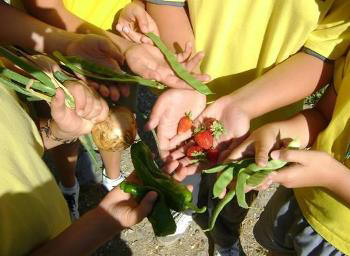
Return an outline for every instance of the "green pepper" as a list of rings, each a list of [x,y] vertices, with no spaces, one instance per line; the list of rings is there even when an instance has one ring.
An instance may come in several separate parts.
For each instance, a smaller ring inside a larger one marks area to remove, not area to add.
[[[157,189],[152,187],[129,183],[124,181],[120,184],[120,188],[125,192],[130,194],[134,197],[139,201],[150,191],[156,191],[158,195],[157,201],[155,203],[151,212],[147,217],[151,224],[152,224],[153,230],[156,236],[166,236],[175,233],[176,229],[176,224],[170,210],[167,205],[163,194]]]
[[[192,204],[192,193],[188,190],[186,186],[178,182],[169,176],[160,173],[159,169],[157,170],[155,165],[153,161],[148,147],[141,141],[136,143],[131,146],[131,156],[132,160],[137,176],[142,180],[145,185],[157,188],[157,189],[163,193],[166,201],[170,208],[174,210],[179,212],[184,211],[190,209],[196,212],[202,213],[207,209],[204,207],[199,209]]]

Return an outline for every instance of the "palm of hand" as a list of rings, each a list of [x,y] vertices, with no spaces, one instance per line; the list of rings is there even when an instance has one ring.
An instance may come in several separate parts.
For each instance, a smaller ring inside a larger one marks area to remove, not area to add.
[[[139,215],[136,209],[138,207],[138,203],[132,198],[130,194],[125,193],[118,188],[112,191],[101,201],[100,205],[114,220],[121,228],[130,227],[140,221],[144,216],[137,216]]]
[[[250,125],[250,121],[248,117],[241,111],[239,109],[233,108],[227,103],[231,102],[229,97],[226,96],[219,99],[208,107],[201,115],[202,119],[210,117],[214,118],[219,121],[223,124],[225,130],[223,135],[216,139],[216,142],[220,149],[225,149],[230,142],[232,146],[237,146],[245,138],[249,131]]]
[[[186,113],[191,112],[191,116],[193,119],[200,115],[200,114],[204,109],[206,105],[206,97],[198,92],[192,90],[180,89],[170,89],[162,94],[157,101],[152,111],[151,120],[155,117],[159,122],[157,127],[157,131],[159,142],[160,149],[165,151],[162,156],[165,157],[169,149],[176,147],[176,145],[171,145],[169,141],[177,135],[177,129],[179,121]]]
[[[126,51],[125,55],[127,63],[131,70],[136,73],[147,78],[153,78],[151,77],[155,73],[160,74],[164,77],[174,74],[172,70],[166,61],[163,55],[158,48],[154,46],[143,44],[134,44]],[[146,71],[154,71],[150,74]],[[158,78],[161,79],[161,77]]]

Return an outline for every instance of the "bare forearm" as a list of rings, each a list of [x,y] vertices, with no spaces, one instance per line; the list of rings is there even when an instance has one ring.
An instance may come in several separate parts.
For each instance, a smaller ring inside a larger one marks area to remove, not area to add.
[[[110,216],[104,212],[103,208],[97,208],[87,213],[55,238],[49,241],[40,247],[33,251],[32,255],[38,256],[45,255],[57,256],[66,255],[89,255],[105,242],[112,238],[112,236],[121,230],[118,223],[113,223]]]
[[[71,40],[75,39],[79,36],[54,27],[37,20],[18,10],[4,3],[0,2],[0,14],[1,12],[0,21],[0,44],[12,44],[27,48],[35,49],[37,51],[50,53],[55,50],[58,50],[64,53],[67,45]]]
[[[333,65],[325,63],[319,59],[304,53],[298,53],[282,63],[278,65],[266,73],[261,77],[251,82],[245,86],[234,92],[230,95],[232,102],[236,102],[252,119],[274,110],[298,101],[313,93],[316,90],[322,86],[326,85],[331,79],[332,75]]]
[[[273,123],[271,124],[278,128],[280,132],[281,139],[288,138],[299,139],[301,144],[301,148],[305,148],[313,144],[317,137],[320,132],[327,126],[328,122],[320,112],[315,109],[308,109],[287,120]]]
[[[327,178],[329,182],[327,188],[331,191],[337,196],[343,200],[350,206],[350,170],[339,162],[337,167],[336,165],[334,170],[329,170],[329,175]]]
[[[65,30],[71,32],[81,34],[95,34],[107,37],[113,41],[122,55],[131,44],[130,42],[119,36],[110,32],[104,30],[82,19],[75,15],[71,12],[67,10],[63,4],[62,0],[55,0],[51,1],[43,0],[24,0],[23,2],[27,11],[32,15],[37,18],[44,22],[46,22],[51,25]]]
[[[194,36],[188,16],[184,7],[178,7],[162,5],[158,5],[149,3],[146,3],[146,9],[147,11],[157,24],[161,37],[168,47],[175,52],[179,52],[179,46],[184,50],[186,42],[192,42],[194,47]]]

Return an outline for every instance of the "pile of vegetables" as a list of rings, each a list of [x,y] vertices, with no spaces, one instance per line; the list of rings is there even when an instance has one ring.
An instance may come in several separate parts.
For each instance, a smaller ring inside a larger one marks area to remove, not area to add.
[[[140,199],[149,191],[156,191],[158,194],[158,198],[151,213],[148,218],[151,223],[156,236],[164,236],[172,234],[176,231],[176,225],[170,210],[181,212],[188,210],[191,210],[198,213],[202,213],[206,211],[206,206],[200,209],[196,206],[192,204],[192,194],[185,185],[178,182],[170,176],[161,171],[153,159],[152,153],[146,144],[140,141],[131,146],[131,157],[137,177],[142,181],[143,185],[134,184],[124,181],[120,186],[122,190],[129,193],[139,199]]]
[[[262,167],[257,165],[254,158],[247,158],[238,161],[227,163],[222,163],[202,172],[209,174],[220,173],[214,184],[212,192],[214,198],[218,198],[223,193],[230,183],[234,180],[236,181],[236,185],[228,191],[226,193],[224,198],[218,203],[211,216],[208,229],[206,231],[212,230],[215,224],[217,218],[221,211],[234,197],[236,194],[239,207],[248,208],[245,197],[245,190],[247,186],[252,187],[258,186],[265,178],[269,174],[273,171],[277,171],[288,163],[286,161],[270,159],[266,166]],[[288,148],[300,148],[300,141],[294,140],[288,144]]]

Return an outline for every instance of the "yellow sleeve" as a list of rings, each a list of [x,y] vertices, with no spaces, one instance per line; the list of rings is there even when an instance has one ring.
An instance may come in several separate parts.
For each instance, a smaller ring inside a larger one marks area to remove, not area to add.
[[[334,60],[338,58],[343,55],[346,51],[349,45],[350,41],[350,1],[346,0],[335,0],[333,4],[330,8],[326,15],[321,21],[317,27],[310,35],[307,41],[304,46],[321,55],[326,58]]]
[[[182,7],[185,4],[186,0],[146,0],[147,2],[155,4],[166,5]]]

